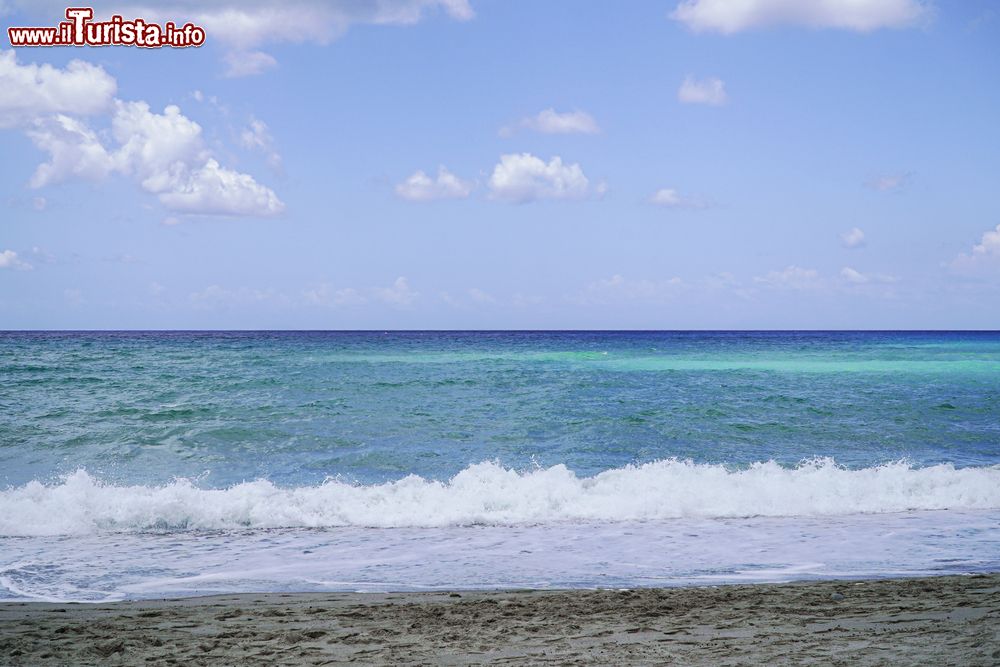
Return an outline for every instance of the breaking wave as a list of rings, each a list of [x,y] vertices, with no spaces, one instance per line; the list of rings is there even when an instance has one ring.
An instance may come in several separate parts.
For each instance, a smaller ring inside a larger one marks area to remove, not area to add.
[[[412,475],[397,481],[361,486],[332,479],[320,485],[284,488],[262,479],[221,489],[204,489],[183,478],[162,486],[119,486],[103,483],[81,469],[52,485],[34,481],[23,486],[0,491],[0,536],[28,536],[123,532],[298,527],[438,527],[480,525],[523,525],[578,521],[632,521],[689,517],[814,516],[927,510],[1000,508],[1000,466],[955,468],[951,463],[918,468],[901,461],[858,470],[840,467],[831,459],[816,459],[791,468],[767,461],[743,469],[671,459],[605,471],[592,477],[579,477],[563,465],[519,472],[490,462],[471,465],[444,483]]]

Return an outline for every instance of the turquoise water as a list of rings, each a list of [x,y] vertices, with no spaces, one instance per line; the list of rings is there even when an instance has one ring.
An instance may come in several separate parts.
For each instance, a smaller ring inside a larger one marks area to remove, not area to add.
[[[399,588],[446,585],[465,575],[464,586],[519,584],[519,543],[539,543],[532,553],[564,554],[528,583],[557,585],[639,584],[756,579],[992,569],[1000,562],[996,528],[1000,502],[1000,334],[957,332],[356,332],[0,333],[0,525],[0,596],[93,599],[249,589]],[[636,568],[603,561],[573,537],[596,531],[632,553],[643,546],[682,549],[685,533],[717,535],[691,552],[713,554],[711,562],[644,557]],[[895,540],[862,559],[845,551],[833,567],[804,548],[803,529],[848,531],[854,521],[866,538],[853,554],[879,547],[872,537],[902,516],[922,530],[892,529]],[[749,526],[770,540],[767,553],[799,555],[786,561],[744,562],[726,545]],[[465,568],[419,565],[421,549],[454,550],[462,543]],[[243,553],[255,567],[219,573],[221,554]],[[280,557],[265,562],[260,541],[273,540]],[[160,570],[145,562],[167,541],[179,551],[156,555]],[[331,574],[323,552],[353,566]],[[74,555],[82,549],[99,557],[85,566]],[[537,530],[557,531],[564,540],[542,539]],[[418,560],[399,566],[400,547]],[[498,564],[495,553],[510,548],[511,557]],[[944,526],[957,537],[941,540]]]
[[[918,465],[949,462],[964,466],[1000,463],[1000,336],[995,334],[495,333],[265,333],[173,334],[7,334],[0,337],[0,411],[0,476],[6,484],[18,485],[83,468],[116,483],[165,483],[177,476],[196,477],[210,487],[263,477],[281,484],[314,484],[333,474],[370,484],[411,473],[446,480],[470,464],[492,459],[512,468],[563,464],[584,475],[622,466],[672,457],[732,465],[771,460],[790,465],[810,457],[827,456],[855,468],[906,458]]]

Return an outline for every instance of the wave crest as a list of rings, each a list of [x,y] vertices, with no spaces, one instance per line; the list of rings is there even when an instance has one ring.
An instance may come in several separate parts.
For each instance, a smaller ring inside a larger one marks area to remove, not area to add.
[[[927,510],[1000,508],[1000,466],[955,468],[951,463],[918,468],[902,462],[855,470],[840,467],[831,459],[817,459],[789,469],[769,460],[741,470],[671,459],[606,471],[591,477],[579,477],[563,465],[521,473],[488,461],[470,466],[445,483],[411,475],[395,482],[361,486],[332,479],[318,486],[281,488],[264,479],[220,489],[203,489],[184,479],[160,486],[116,486],[103,483],[81,469],[63,478],[60,484],[47,485],[36,481],[0,492],[0,536],[32,536],[124,531],[313,527],[439,527],[473,525],[520,525],[570,521],[628,521],[690,517],[811,516]]]

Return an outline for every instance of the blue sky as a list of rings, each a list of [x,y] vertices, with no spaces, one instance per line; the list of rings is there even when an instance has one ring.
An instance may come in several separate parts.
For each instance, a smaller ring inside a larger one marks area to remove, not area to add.
[[[470,0],[300,2],[98,4],[97,13],[204,24],[209,38],[199,49],[73,48],[0,48],[0,328],[1000,328],[1000,9],[994,3],[903,0],[586,2]],[[0,1],[2,25],[56,25],[63,4]]]

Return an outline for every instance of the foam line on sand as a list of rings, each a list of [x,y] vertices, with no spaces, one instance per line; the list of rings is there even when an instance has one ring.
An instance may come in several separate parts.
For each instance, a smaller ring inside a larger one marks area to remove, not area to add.
[[[656,664],[676,661],[680,664],[941,664],[992,665],[1000,662],[1000,574],[970,576],[661,589],[368,594],[326,593],[296,594],[247,594],[95,605],[9,602],[0,604],[0,665],[109,664],[259,665],[381,664]]]

